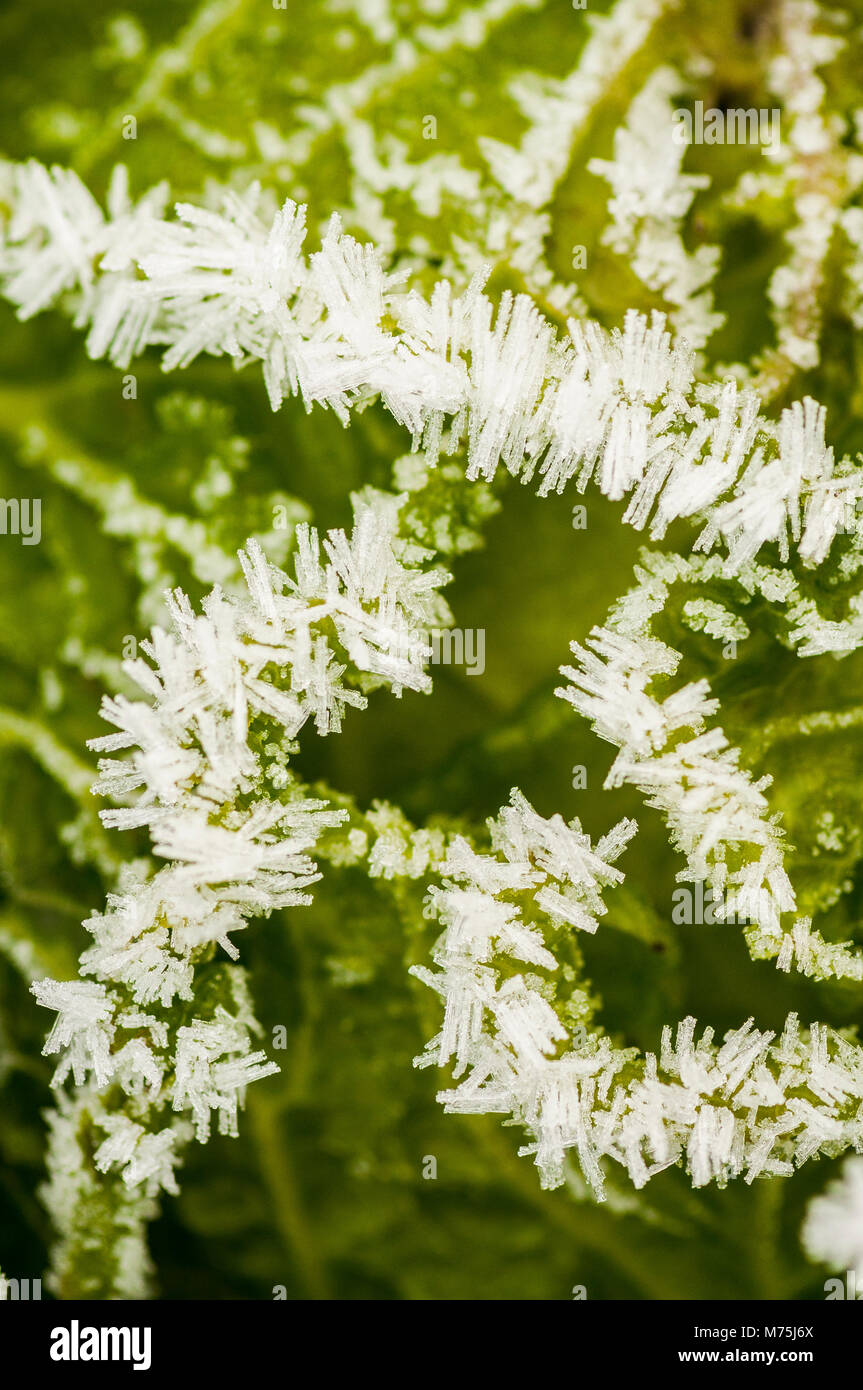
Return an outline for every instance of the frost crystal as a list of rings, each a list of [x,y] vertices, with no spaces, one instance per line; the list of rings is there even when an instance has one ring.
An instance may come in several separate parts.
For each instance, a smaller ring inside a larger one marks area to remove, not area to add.
[[[174,221],[157,218],[165,190],[154,190],[131,209],[122,172],[114,180],[107,218],[73,172],[8,165],[14,211],[0,243],[0,282],[24,318],[71,294],[78,323],[90,323],[89,351],[124,366],[149,344],[165,346],[165,368],[184,366],[203,353],[261,362],[273,409],[290,393],[334,410],[343,419],[377,395],[433,461],[445,450],[466,446],[468,478],[492,479],[499,465],[526,480],[541,471],[541,492],[595,479],[605,496],[631,498],[624,520],[660,535],[677,516],[703,521],[700,547],[727,544],[729,571],[736,571],[771,541],[787,553],[789,532],[807,564],[821,561],[841,527],[842,512],[863,496],[863,482],[823,444],[824,411],[813,400],[792,405],[777,424],[759,413],[757,397],[730,379],[711,387],[697,381],[691,345],[672,341],[663,314],[628,314],[622,332],[571,320],[561,340],[528,296],[504,294],[495,310],[482,288],[489,269],[480,270],[461,295],[442,281],[427,301],[386,270],[374,248],[357,242],[332,218],[319,250],[304,256],[305,210],[289,200],[267,216],[260,188],[226,195],[219,211],[178,203]],[[669,227],[696,185],[678,179],[662,220],[649,213],[656,180],[637,193],[643,165],[627,143],[640,138],[640,107],[614,161],[595,165],[620,193],[609,237],[636,239],[642,274],[679,306],[680,325],[698,345],[716,323],[701,288],[713,272],[712,256],[687,260]],[[664,75],[642,98],[664,104],[669,82]]]
[[[124,1187],[141,1199],[128,1209],[137,1243],[158,1190],[177,1191],[174,1170],[190,1131],[184,1119],[165,1126],[166,1111],[191,1116],[198,1140],[207,1141],[214,1111],[220,1133],[234,1135],[247,1086],[279,1070],[250,1040],[257,1027],[237,971],[216,1010],[178,1024],[174,1000],[196,1002],[196,970],[219,947],[234,961],[240,952],[231,937],[252,917],[311,901],[307,890],[320,876],[310,852],[323,832],[340,824],[347,813],[304,795],[282,778],[272,786],[260,748],[274,738],[289,742],[311,721],[322,735],[340,728],[345,708],[368,703],[358,685],[389,684],[394,693],[428,689],[426,629],[449,619],[437,589],[447,577],[442,570],[421,567],[428,554],[397,535],[401,497],[371,493],[357,498],[352,534],[336,530],[320,538],[312,528],[300,527],[294,577],[276,568],[253,540],[241,556],[247,591],[232,597],[214,588],[197,613],[179,590],[170,597],[171,629],[156,628],[126,669],[143,693],[142,699],[106,698],[102,714],[118,731],[92,741],[103,757],[95,790],[126,803],[100,814],[108,827],[148,826],[155,855],[169,862],[146,880],[132,868],[103,911],[87,921],[93,944],[81,955],[81,981],[40,980],[32,988],[39,1003],[58,1012],[44,1051],[61,1054],[53,1085],[60,1088],[70,1072],[80,1091],[74,1100],[63,1096],[55,1123],[55,1144],[64,1146],[66,1179],[55,1176],[46,1195],[67,1247],[57,1255],[60,1267],[77,1239],[94,1181],[81,1141],[87,1126],[102,1136],[91,1140],[96,1173],[121,1173]],[[127,1106],[117,1110],[117,1087]]]
[[[374,690],[428,692],[429,632],[450,621],[433,555],[470,549],[503,472],[548,494],[595,487],[655,542],[692,528],[686,555],[641,553],[634,586],[573,651],[559,695],[615,750],[605,786],[635,788],[664,818],[684,883],[710,889],[718,920],[741,920],[751,956],[816,980],[863,980],[863,952],[815,929],[786,867],[792,863],[770,776],[729,741],[719,722],[721,681],[689,678],[669,626],[730,646],[762,639],[765,612],[787,653],[844,658],[863,646],[863,596],[847,587],[863,566],[860,461],[833,455],[825,406],[791,388],[819,363],[825,324],[863,326],[863,115],[827,110],[831,68],[847,46],[812,0],[778,0],[769,16],[739,15],[783,119],[782,139],[724,162],[716,187],[672,135],[672,107],[703,77],[718,94],[721,63],[682,44],[649,69],[642,48],[677,0],[622,0],[590,19],[574,70],[561,77],[520,72],[508,81],[518,143],[481,136],[477,158],[452,152],[425,157],[368,117],[375,83],[398,84],[447,47],[479,49],[497,20],[538,0],[489,0],[453,14],[429,0],[414,40],[391,4],[333,2],[347,44],[361,26],[390,56],[297,109],[298,131],[255,121],[256,170],[317,203],[307,171],[320,136],[340,130],[352,193],[323,224],[292,198],[280,204],[241,169],[170,211],[167,184],[132,198],[125,168],[114,170],[103,208],[72,169],[0,162],[0,287],[22,320],[59,305],[86,334],[87,353],[123,369],[154,347],[170,372],[207,355],[259,366],[273,411],[292,395],[346,423],[377,399],[412,440],[395,470],[402,496],[367,489],[354,497],[354,527],[323,534],[299,519],[292,541],[248,540],[235,567],[202,521],[175,516],[28,431],[21,448],[75,494],[97,502],[106,533],[133,539],[150,609],[166,572],[153,537],[178,549],[207,594],[198,608],[178,589],[124,674],[141,693],[104,699],[109,734],[95,740],[104,828],[147,830],[153,859],[127,865],[103,909],[89,917],[79,980],[53,981],[26,950],[36,1001],[56,1014],[44,1051],[56,1058],[46,1201],[60,1235],[54,1270],[86,1296],[98,1291],[91,1252],[102,1235],[111,1297],[140,1297],[150,1273],[144,1233],[192,1138],[235,1134],[248,1087],[278,1070],[265,1054],[238,957],[249,919],[309,903],[321,862],[363,868],[403,914],[413,892],[438,933],[431,964],[411,972],[441,997],[442,1025],[415,1064],[453,1067],[455,1085],[439,1095],[449,1111],[498,1114],[524,1131],[544,1187],[585,1180],[601,1198],[618,1167],[637,1189],[674,1164],[697,1186],[788,1175],[815,1155],[863,1149],[863,1054],[852,1032],[788,1017],[780,1036],[748,1020],[719,1038],[686,1016],[646,1054],[603,1033],[583,964],[616,887],[615,928],[642,931],[616,864],[637,827],[624,819],[594,845],[577,819],[540,815],[518,790],[477,837],[463,824],[412,826],[398,808],[379,801],[364,815],[342,794],[308,795],[289,765],[301,734],[334,734]],[[775,340],[752,361],[708,367],[708,344],[725,319],[713,302],[724,216],[750,214],[783,250],[765,289]],[[588,318],[588,295],[603,303],[603,269],[577,285],[551,269],[560,241],[551,211],[584,167],[598,212],[591,245],[625,273],[606,328]],[[803,1238],[810,1256],[860,1270],[863,1265],[863,1167],[850,1159],[841,1180],[811,1204]],[[812,853],[835,856],[820,908],[852,890],[850,822],[823,809]],[[171,117],[192,145],[223,158],[243,158],[246,144],[184,120],[178,106]],[[858,706],[792,716],[797,739],[861,723]],[[452,229],[447,246],[407,233],[392,210],[397,203]],[[369,979],[372,965],[331,957],[325,964],[339,984]],[[223,481],[219,459],[194,488],[195,503],[212,507]],[[92,675],[95,657],[72,632],[62,656]],[[111,42],[134,49],[142,35],[120,19]],[[63,699],[56,672],[40,672],[46,703]],[[764,729],[762,747],[790,732],[783,713]],[[469,519],[433,500],[457,492]],[[589,128],[599,141],[591,159],[578,143]],[[83,815],[67,841],[81,848]],[[290,574],[273,562],[294,549]],[[643,311],[624,307],[631,286]]]

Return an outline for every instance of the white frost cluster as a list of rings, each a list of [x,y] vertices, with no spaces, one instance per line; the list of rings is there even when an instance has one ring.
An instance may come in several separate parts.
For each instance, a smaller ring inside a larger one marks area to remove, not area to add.
[[[845,1161],[840,1177],[831,1182],[823,1193],[809,1204],[801,1235],[804,1248],[811,1258],[838,1270],[855,1272],[858,1285],[863,1282],[863,1158],[853,1157]]]
[[[430,891],[430,910],[445,929],[434,950],[435,972],[415,966],[412,973],[443,996],[444,1024],[415,1065],[441,1067],[454,1060],[457,1086],[438,1095],[448,1112],[501,1114],[529,1131],[533,1139],[520,1153],[534,1155],[543,1187],[561,1185],[571,1152],[598,1198],[604,1197],[606,1159],[622,1165],[637,1189],[670,1165],[683,1164],[696,1187],[737,1177],[783,1176],[819,1152],[831,1154],[863,1143],[863,1050],[836,1031],[818,1023],[805,1033],[791,1014],[780,1037],[754,1029],[751,1019],[716,1043],[709,1028],[697,1039],[694,1018],[663,1030],[659,1056],[617,1047],[598,1031],[586,1031],[590,1003],[582,997],[561,1009],[554,984],[559,961],[546,943],[545,932],[576,927],[593,931],[604,908],[600,892],[624,877],[612,865],[634,831],[633,822],[622,822],[593,849],[575,820],[568,827],[558,815],[544,821],[516,791],[491,828],[493,854],[480,854],[457,838],[440,869],[442,884]],[[513,972],[515,964],[549,972],[551,978]]]
[[[101,813],[105,824],[122,828],[146,825],[165,867],[149,879],[130,869],[121,890],[87,923],[93,940],[80,959],[83,979],[65,982],[41,979],[31,987],[39,1002],[58,1013],[44,1051],[61,1055],[54,1082],[59,1089],[71,1073],[79,1098],[59,1101],[53,1140],[65,1153],[66,1175],[54,1173],[47,1198],[62,1233],[73,1219],[64,1205],[71,1193],[89,1194],[93,1184],[78,1140],[83,1119],[103,1133],[92,1159],[98,1172],[118,1174],[130,1195],[119,1200],[137,1240],[159,1187],[175,1192],[174,1168],[191,1129],[205,1142],[215,1114],[221,1134],[237,1134],[237,1113],[249,1084],[279,1070],[252,1042],[257,1026],[238,970],[217,1004],[196,1017],[195,969],[220,947],[234,960],[239,953],[231,938],[250,917],[310,901],[307,889],[320,877],[311,853],[322,831],[340,824],[346,813],[296,792],[285,775],[284,757],[307,722],[323,734],[339,729],[345,706],[365,706],[364,688],[385,682],[396,692],[428,689],[426,631],[449,619],[438,589],[447,575],[421,566],[428,553],[397,536],[401,497],[367,492],[356,497],[352,533],[300,527],[293,578],[273,565],[253,540],[241,556],[247,592],[233,597],[213,589],[197,614],[179,590],[170,598],[171,629],[156,629],[126,670],[143,692],[142,699],[106,698],[102,714],[118,731],[92,743],[105,756],[95,790],[126,803]],[[68,1168],[70,1152],[76,1154],[77,1178]]]
[[[516,789],[509,803],[489,825],[493,854],[478,854],[462,836],[455,836],[439,869],[443,885],[430,891],[428,909],[445,928],[433,953],[437,972],[415,965],[411,973],[442,995],[445,1007],[442,1029],[415,1064],[443,1066],[454,1057],[457,1077],[470,1067],[470,1074],[454,1094],[444,1096],[448,1109],[509,1112],[522,1119],[523,1098],[516,1089],[516,1073],[526,1086],[539,1086],[543,1076],[557,1073],[548,1059],[569,1034],[534,976],[508,973],[502,982],[494,962],[495,955],[553,973],[558,960],[545,943],[540,925],[547,916],[556,927],[595,932],[598,917],[606,911],[601,891],[624,877],[614,864],[637,828],[633,821],[622,821],[594,847],[575,819],[569,825],[558,815],[543,819]],[[539,1167],[546,1185],[557,1179],[564,1152],[556,1128],[550,1128],[541,1144]]]
[[[574,69],[562,80],[529,81],[521,77],[513,82],[513,93],[530,123],[518,147],[487,137],[480,139],[480,148],[498,182],[516,201],[538,211],[547,207],[571,160],[573,144],[607,90],[646,41],[652,29],[662,17],[674,9],[679,0],[619,0],[607,13],[590,14],[590,32]]]
[[[623,520],[659,540],[682,517],[699,527],[693,558],[644,556],[635,588],[574,655],[563,696],[617,751],[606,785],[632,784],[661,812],[686,863],[679,880],[710,883],[722,916],[745,917],[751,953],[817,978],[863,979],[863,957],[846,943],[828,943],[800,916],[783,860],[783,831],[766,798],[770,777],[753,778],[712,718],[719,708],[705,681],[679,683],[680,654],[652,634],[673,583],[731,578],[780,607],[799,655],[846,654],[863,644],[863,598],[828,620],[791,572],[758,562],[765,545],[815,568],[841,533],[854,537],[847,565],[863,563],[863,474],[827,444],[825,409],[808,396],[768,419],[743,369],[717,383],[700,381],[698,353],[720,322],[709,289],[719,254],[711,246],[688,253],[680,229],[704,178],[683,172],[684,151],[671,139],[669,104],[681,80],[666,68],[653,73],[614,136],[613,157],[589,164],[612,188],[604,240],[668,306],[669,315],[629,313],[617,331],[571,318],[561,335],[527,295],[487,296],[484,268],[460,291],[444,280],[425,298],[332,218],[316,251],[306,251],[306,209],[289,200],[279,209],[256,187],[168,213],[165,185],[132,202],[124,169],[114,171],[104,211],[73,172],[32,163],[0,165],[0,286],[23,320],[60,303],[88,333],[87,351],[122,368],[153,345],[170,371],[206,354],[260,364],[273,410],[291,394],[342,419],[379,397],[431,466],[464,449],[468,479],[491,481],[500,467],[546,494],[595,484],[607,498],[626,502]],[[170,596],[170,629],[156,628],[127,670],[145,697],[106,699],[98,791],[119,803],[101,815],[106,826],[147,829],[164,869],[147,878],[134,866],[89,927],[80,980],[35,982],[36,999],[57,1014],[44,1050],[57,1056],[58,1107],[51,1118],[48,1204],[62,1236],[58,1266],[87,1245],[86,1215],[102,1202],[118,1230],[116,1293],[137,1296],[148,1273],[143,1232],[192,1135],[234,1134],[247,1086],[278,1069],[253,1042],[258,1029],[238,970],[218,1001],[197,1011],[195,970],[221,949],[233,960],[247,918],[309,901],[319,838],[346,814],[296,791],[285,762],[303,728],[338,732],[347,707],[364,707],[368,689],[428,690],[426,633],[449,620],[427,553],[398,539],[399,497],[360,495],[352,534],[298,528],[294,575],[279,571],[253,541],[240,556],[247,589],[239,598],[214,588],[197,613],[180,591]],[[411,972],[442,996],[443,1024],[416,1065],[455,1065],[456,1087],[440,1094],[448,1111],[501,1114],[526,1129],[544,1187],[563,1183],[571,1155],[601,1198],[608,1161],[622,1165],[637,1188],[671,1164],[683,1164],[695,1185],[786,1174],[815,1154],[863,1148],[863,1051],[846,1035],[790,1016],[780,1037],[747,1023],[717,1041],[690,1018],[664,1030],[657,1056],[616,1045],[592,1023],[592,1001],[566,956],[579,960],[577,932],[595,933],[635,823],[624,820],[594,846],[577,821],[543,817],[515,790],[481,853],[462,836],[411,827],[395,808],[377,804],[340,854],[367,859],[372,878],[431,877],[426,911],[441,927],[432,969]],[[782,364],[809,369],[818,359],[819,293],[838,226],[851,250],[849,308],[863,321],[863,220],[847,203],[863,182],[863,160],[844,152],[844,125],[825,116],[819,67],[836,56],[838,41],[817,33],[811,0],[783,0],[777,13],[783,42],[769,81],[791,123],[766,175],[745,174],[729,202],[771,192],[794,206],[788,261],[770,279],[778,348],[757,379],[765,394],[784,384]],[[481,152],[512,205],[488,220],[487,248],[509,237],[511,267],[558,308],[565,302],[538,269],[553,193],[597,101],[676,0],[622,0],[594,22],[575,71],[561,81],[519,80],[512,91],[528,122],[519,148],[484,139]],[[453,159],[408,166],[399,142],[375,143],[356,87],[349,151],[371,197],[401,186],[433,217],[448,181],[467,199],[480,196],[480,179]],[[853,1159],[842,1182],[812,1204],[804,1238],[811,1255],[859,1268],[863,1262],[863,1167]],[[687,602],[683,622],[722,641],[746,640],[748,624],[710,597]],[[463,264],[476,267],[482,250],[463,246]]]
[[[133,305],[129,290],[136,277],[136,256],[146,249],[148,234],[163,215],[169,198],[166,183],[155,186],[134,206],[130,200],[126,167],[115,168],[107,196],[107,216],[75,173],[56,167],[49,170],[34,160],[23,165],[5,167],[3,181],[12,210],[0,250],[0,265],[8,299],[18,307],[19,316],[26,319],[50,306],[60,295],[73,295],[76,327],[89,326],[88,353],[99,358],[110,350],[113,360],[128,362],[153,333],[152,306],[139,299]]]
[[[685,147],[672,139],[672,98],[684,84],[672,68],[658,68],[629,107],[625,121],[615,132],[613,160],[591,159],[587,170],[607,180],[613,192],[609,204],[611,219],[602,236],[602,242],[627,259],[631,267],[648,288],[661,294],[670,308],[669,317],[676,331],[696,349],[701,349],[725,318],[713,310],[709,286],[718,268],[720,248],[701,244],[693,254],[687,251],[680,231],[696,193],[709,184],[708,176],[682,173]]]
[[[796,969],[811,976],[863,979],[863,956],[847,943],[827,943],[805,917],[783,922],[796,911],[796,896],[784,866],[783,831],[765,796],[771,777],[754,778],[740,763],[740,750],[730,747],[721,729],[707,725],[719,707],[705,680],[678,685],[662,698],[655,690],[656,683],[675,677],[682,657],[651,634],[652,619],[664,609],[672,582],[717,576],[717,563],[682,560],[678,557],[644,556],[639,584],[618,606],[607,627],[593,629],[587,645],[570,644],[577,664],[560,669],[571,683],[556,692],[591,722],[596,733],[618,750],[604,785],[633,784],[665,817],[672,843],[687,859],[678,881],[708,882],[717,900],[716,918],[749,921],[746,936],[753,957],[775,959],[780,970]],[[753,567],[742,576],[749,586],[769,592],[770,572]],[[797,591],[794,585],[782,595],[787,599]]]
[[[758,398],[732,381],[709,386],[696,381],[694,355],[684,341],[673,345],[662,315],[628,314],[623,329],[610,333],[572,320],[561,339],[527,296],[503,295],[495,311],[478,274],[461,295],[441,281],[428,301],[386,270],[373,247],[355,242],[333,217],[319,250],[304,256],[304,209],[289,201],[276,214],[265,217],[259,188],[226,195],[220,211],[179,204],[173,221],[155,215],[163,193],[148,195],[133,209],[112,192],[119,214],[104,216],[72,172],[31,165],[4,167],[13,211],[0,240],[0,282],[23,318],[60,296],[69,299],[79,323],[90,323],[89,351],[124,366],[150,344],[165,346],[165,368],[184,366],[201,353],[228,355],[238,364],[260,359],[274,409],[288,393],[333,409],[346,422],[351,409],[377,396],[433,461],[466,445],[469,477],[491,479],[500,465],[526,480],[540,471],[542,492],[592,480],[611,498],[631,497],[625,520],[660,536],[677,516],[704,520],[701,546],[726,543],[734,570],[770,541],[787,553],[789,533],[806,563],[817,563],[843,525],[836,495],[852,504],[863,492],[846,459],[837,467],[823,440],[823,412],[812,401],[785,411],[778,425],[759,414]]]
[[[779,12],[781,46],[767,73],[768,84],[782,105],[785,122],[783,137],[771,154],[778,165],[784,195],[793,202],[794,222],[785,235],[790,257],[772,274],[767,291],[777,329],[777,349],[796,367],[809,371],[818,365],[821,318],[819,299],[827,272],[827,259],[836,228],[842,220],[841,205],[850,201],[863,181],[863,160],[845,145],[846,125],[839,113],[826,114],[823,108],[826,89],[817,69],[830,64],[845,45],[845,39],[817,31],[823,13],[814,0],[784,0]]]

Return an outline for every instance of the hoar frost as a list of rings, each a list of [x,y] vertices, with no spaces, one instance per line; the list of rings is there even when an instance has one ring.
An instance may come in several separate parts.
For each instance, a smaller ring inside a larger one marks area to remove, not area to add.
[[[152,346],[172,371],[205,354],[260,364],[273,410],[292,394],[348,420],[376,398],[410,435],[425,476],[451,458],[478,489],[503,470],[547,494],[591,486],[624,505],[622,520],[660,541],[676,521],[695,527],[691,556],[642,554],[633,589],[573,652],[558,693],[615,751],[606,786],[632,785],[664,818],[686,883],[708,883],[724,915],[742,921],[751,955],[818,980],[863,978],[860,950],[825,939],[798,910],[768,776],[754,777],[715,719],[720,705],[704,679],[686,681],[682,655],[654,633],[674,586],[729,583],[769,604],[798,656],[845,656],[863,644],[863,602],[856,595],[840,617],[791,571],[816,572],[843,545],[840,573],[852,578],[861,563],[861,468],[827,444],[825,408],[809,396],[767,414],[796,371],[819,362],[820,292],[838,230],[845,238],[837,272],[851,321],[861,324],[863,223],[855,205],[863,170],[841,119],[825,114],[822,76],[843,42],[818,31],[819,10],[807,0],[786,0],[775,9],[782,46],[767,74],[787,131],[758,172],[748,169],[726,197],[741,210],[769,198],[794,209],[786,250],[767,287],[777,344],[759,361],[705,379],[703,349],[723,320],[713,300],[718,248],[687,249],[684,222],[707,177],[686,172],[680,143],[656,140],[688,75],[660,66],[633,97],[607,154],[587,166],[610,190],[603,240],[666,310],[628,313],[612,332],[578,314],[578,293],[555,282],[545,262],[546,216],[584,123],[667,9],[661,0],[622,0],[595,23],[572,74],[543,84],[513,84],[527,127],[518,147],[484,137],[479,146],[507,212],[505,234],[481,175],[451,160],[410,163],[397,143],[381,159],[370,123],[361,121],[363,82],[352,91],[350,158],[368,193],[398,186],[434,215],[448,184],[476,203],[531,293],[490,295],[482,244],[457,253],[473,272],[423,294],[387,262],[388,221],[380,214],[381,248],[349,236],[335,215],[309,253],[305,207],[289,198],[278,208],[257,185],[169,208],[167,184],[132,199],[125,169],[115,169],[103,209],[73,170],[4,163],[0,283],[23,320],[59,303],[87,333],[87,352],[123,368]],[[330,735],[373,686],[429,691],[427,633],[450,620],[433,554],[410,538],[404,497],[368,492],[357,497],[352,533],[299,527],[292,576],[275,567],[254,539],[242,550],[243,592],[210,591],[198,612],[179,590],[128,671],[144,698],[106,698],[98,791],[118,804],[101,814],[106,827],[148,829],[159,872],[130,866],[103,911],[91,916],[78,980],[36,980],[35,998],[56,1014],[44,1051],[57,1057],[46,1201],[60,1236],[54,1264],[58,1280],[86,1253],[93,1210],[114,1225],[113,1294],[138,1297],[151,1273],[143,1234],[192,1137],[235,1133],[247,1087],[277,1070],[263,1051],[235,940],[251,917],[310,902],[320,840],[349,814],[303,792],[284,754],[305,727]],[[524,1129],[543,1186],[561,1185],[574,1159],[599,1198],[614,1164],[639,1188],[669,1165],[683,1165],[694,1185],[785,1176],[811,1157],[862,1147],[863,1053],[851,1034],[789,1016],[778,1035],[747,1020],[720,1039],[689,1017],[663,1030],[657,1051],[642,1055],[601,1031],[581,969],[579,937],[599,930],[636,822],[623,820],[593,845],[578,821],[542,815],[515,789],[479,846],[461,833],[410,827],[395,808],[377,805],[341,849],[347,863],[367,858],[372,878],[427,880],[426,915],[440,928],[431,968],[416,964],[412,973],[441,996],[444,1018],[416,1065],[454,1067],[456,1086],[440,1094],[448,1111],[499,1114]],[[860,1159],[849,1160],[842,1179],[811,1205],[803,1236],[812,1257],[860,1269],[863,1252]],[[746,642],[750,626],[709,591],[685,602],[686,627],[720,643]],[[200,973],[221,954],[226,974],[218,1003],[198,1012]],[[479,45],[492,5],[462,23],[464,42]],[[374,5],[364,17],[380,43],[392,35]],[[559,331],[531,295],[572,316]]]

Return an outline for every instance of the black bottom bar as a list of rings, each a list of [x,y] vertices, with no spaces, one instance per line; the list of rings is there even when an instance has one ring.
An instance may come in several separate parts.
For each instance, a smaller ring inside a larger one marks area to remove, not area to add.
[[[755,1367],[767,1373],[802,1367],[820,1376],[856,1365],[862,1316],[840,1302],[611,1302],[446,1304],[241,1302],[65,1303],[47,1302],[0,1302],[0,1336],[6,1368],[19,1361],[41,1379],[82,1383],[127,1374],[160,1376],[185,1372],[217,1375],[220,1386],[237,1374],[243,1390],[255,1380],[277,1375],[279,1382],[314,1379],[316,1370],[330,1380],[341,1363],[375,1383],[427,1374],[433,1365],[446,1382],[463,1379],[479,1361],[485,1374],[499,1361],[511,1383],[522,1362],[528,1375],[551,1373],[558,1380],[557,1366],[569,1366],[574,1375],[601,1370],[615,1378],[626,1371],[664,1373],[672,1367],[697,1372],[704,1366]]]

